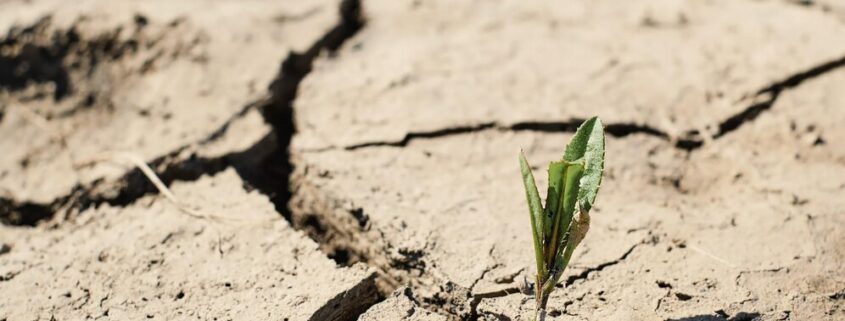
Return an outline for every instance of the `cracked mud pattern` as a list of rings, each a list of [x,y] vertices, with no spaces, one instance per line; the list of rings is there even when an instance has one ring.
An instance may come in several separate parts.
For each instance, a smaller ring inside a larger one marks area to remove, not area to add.
[[[528,224],[515,155],[523,148],[537,171],[556,158],[582,119],[597,114],[607,123],[607,168],[592,227],[550,300],[549,320],[845,320],[845,132],[840,125],[845,119],[845,8],[834,1],[564,1],[502,1],[458,4],[447,1],[101,1],[0,1],[0,289],[0,320],[155,319],[242,320],[527,320],[534,303],[529,287],[533,267]],[[166,199],[135,164],[145,162],[176,197]]]

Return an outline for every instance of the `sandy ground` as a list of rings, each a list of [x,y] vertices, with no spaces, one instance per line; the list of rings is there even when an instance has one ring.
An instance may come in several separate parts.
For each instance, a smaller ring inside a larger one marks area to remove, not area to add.
[[[593,216],[593,225],[549,302],[550,320],[845,320],[845,128],[845,41],[845,5],[838,1],[724,0],[698,1],[504,1],[478,2],[366,0],[362,1],[98,1],[0,0],[0,248],[0,320],[162,319],[233,320],[527,320],[534,303],[528,282],[533,272],[529,226],[516,157],[523,148],[539,175],[548,161],[556,160],[580,120],[595,114],[604,120],[608,134],[605,178]],[[145,163],[174,195],[166,198],[139,167]]]

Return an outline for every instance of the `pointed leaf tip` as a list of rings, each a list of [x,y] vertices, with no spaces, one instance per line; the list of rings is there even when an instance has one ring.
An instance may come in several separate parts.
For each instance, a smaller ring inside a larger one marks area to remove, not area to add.
[[[519,158],[521,172],[528,205],[531,224],[533,242],[538,274],[542,275],[545,273],[542,268],[543,257],[542,252],[543,209],[535,181],[529,164],[524,154],[521,150]]]

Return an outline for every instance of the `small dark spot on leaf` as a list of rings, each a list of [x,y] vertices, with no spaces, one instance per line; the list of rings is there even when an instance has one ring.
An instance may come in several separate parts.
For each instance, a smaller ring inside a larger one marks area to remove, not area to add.
[[[668,282],[660,280],[656,280],[656,284],[657,284],[659,288],[667,288],[671,289],[672,287],[672,285]]]

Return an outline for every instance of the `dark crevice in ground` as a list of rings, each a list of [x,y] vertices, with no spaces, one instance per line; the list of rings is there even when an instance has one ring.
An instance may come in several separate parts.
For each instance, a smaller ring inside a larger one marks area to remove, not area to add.
[[[640,245],[645,243],[637,243],[629,248],[621,257],[615,260],[610,261],[602,263],[594,267],[587,268],[580,273],[575,275],[568,276],[565,280],[562,285],[558,283],[557,287],[566,287],[570,286],[579,280],[583,280],[587,278],[590,273],[597,272],[601,271],[608,267],[618,264],[623,261]]]
[[[465,134],[488,130],[497,127],[495,123],[484,123],[484,124],[465,126],[460,126],[424,132],[412,132],[405,135],[402,140],[390,142],[392,141],[369,142],[348,146],[347,145],[346,150],[353,150],[370,147],[386,146],[397,147],[406,147],[412,140],[421,139],[430,139],[448,136]]]
[[[68,214],[72,211],[79,212],[105,204],[120,207],[128,206],[144,196],[158,193],[157,189],[143,173],[140,169],[134,168],[114,182],[97,181],[90,186],[84,186],[77,185],[69,195],[55,200],[49,204],[19,203],[6,199],[0,199],[0,222],[7,225],[34,226],[40,222],[51,218],[58,214]],[[177,153],[155,159],[148,164],[165,185],[169,186],[176,181],[194,181],[205,175],[212,175],[220,172],[231,166],[241,173],[249,168],[253,159],[266,153],[267,148],[265,140],[245,151],[227,154],[223,156],[211,158],[199,157],[193,154],[184,159],[180,158]]]
[[[473,294],[471,299],[469,303],[470,307],[470,311],[469,315],[465,320],[472,321],[476,321],[480,316],[478,312],[478,305],[485,299],[499,298],[514,294],[522,293],[518,287],[511,287],[509,288],[503,289],[496,291],[474,294]]]
[[[714,314],[693,316],[689,317],[666,319],[666,321],[748,321],[759,320],[762,314],[754,312],[752,313],[744,312],[740,312],[735,315],[731,317],[723,310],[717,310]]]
[[[407,134],[399,141],[384,141],[370,142],[352,145],[345,147],[346,150],[353,150],[371,147],[406,147],[412,140],[432,139],[450,136],[468,134],[490,130],[511,131],[528,131],[552,133],[574,133],[585,119],[572,119],[567,121],[552,121],[544,122],[540,121],[532,122],[522,122],[513,124],[508,126],[502,125],[492,122],[466,126],[459,126],[421,132],[411,132]],[[665,133],[655,128],[645,125],[630,123],[611,123],[605,125],[605,132],[610,135],[616,137],[623,137],[635,134],[642,134],[657,137],[661,139],[668,140],[669,136]]]
[[[469,301],[469,313],[465,320],[474,321],[481,317],[478,311],[479,304],[485,299],[501,298],[510,295],[523,293],[520,287],[514,286],[495,291],[480,293],[475,293],[470,296]],[[578,274],[567,277],[565,280],[556,286],[558,288],[567,287],[572,285],[578,280],[586,280],[590,273],[601,271],[611,266],[618,264],[627,259],[634,250],[639,246],[645,244],[649,244],[647,239],[632,246],[618,259],[603,263],[593,267],[588,268]],[[651,242],[655,242],[653,239]]]
[[[718,131],[711,135],[711,139],[717,139],[736,130],[743,125],[754,120],[761,114],[770,109],[783,91],[794,88],[806,81],[845,66],[845,55],[843,57],[814,66],[807,70],[797,73],[763,88],[757,91],[754,95],[755,102],[736,114],[729,117],[717,124]],[[354,150],[371,147],[406,147],[411,141],[419,139],[432,139],[456,135],[469,134],[489,130],[514,131],[529,131],[553,133],[570,133],[575,132],[584,119],[573,118],[569,120],[559,121],[531,121],[517,123],[507,126],[493,122],[408,133],[399,141],[378,141],[362,143],[343,147],[347,150]],[[628,123],[609,123],[604,126],[607,134],[619,138],[635,134],[647,135],[668,141],[674,141],[674,147],[686,151],[693,151],[703,146],[705,141],[698,130],[691,130],[685,131],[683,136],[673,140],[665,131],[644,124]]]
[[[771,109],[779,97],[785,90],[792,89],[800,85],[804,82],[825,74],[841,67],[845,66],[845,55],[840,58],[828,61],[820,64],[776,82],[757,91],[754,95],[754,102],[743,110],[727,118],[718,124],[718,131],[711,136],[712,139],[718,139],[738,129],[743,125],[753,121],[764,112]],[[704,141],[701,137],[701,133],[696,130],[691,130],[686,132],[685,138],[679,139],[676,143],[676,147],[692,151],[704,145]]]
[[[823,63],[774,83],[756,92],[755,96],[762,96],[767,95],[765,100],[751,105],[739,113],[728,118],[719,124],[719,131],[712,137],[715,139],[723,136],[737,129],[743,124],[754,120],[763,112],[770,109],[784,90],[795,88],[805,81],[810,80],[841,67],[845,66],[845,56]]]
[[[268,145],[268,153],[262,157],[256,158],[254,165],[238,171],[248,184],[269,197],[275,208],[295,229],[303,231],[318,244],[325,245],[331,249],[323,251],[339,265],[344,266],[351,264],[350,256],[368,263],[364,253],[356,253],[352,248],[338,248],[327,243],[326,235],[343,235],[334,231],[328,231],[332,226],[321,223],[318,216],[302,221],[293,219],[289,205],[292,194],[290,178],[294,168],[289,147],[293,136],[297,132],[294,116],[293,103],[297,96],[300,83],[311,71],[314,62],[321,53],[335,54],[338,49],[365,25],[360,0],[345,0],[340,3],[340,23],[332,29],[303,53],[291,52],[282,63],[277,77],[269,86],[270,98],[258,106],[266,123],[272,127],[271,141]],[[366,293],[368,294],[343,293],[318,310],[309,320],[329,320],[348,321],[355,320],[372,306],[383,300],[387,293]],[[366,291],[375,291],[374,279],[370,279]],[[342,303],[351,307],[339,310],[338,305]]]
[[[34,226],[59,214],[68,214],[71,210],[79,211],[105,204],[113,206],[126,206],[147,195],[159,192],[139,168],[134,168],[115,181],[96,181],[87,186],[79,185],[75,186],[70,193],[45,204],[29,202],[21,202],[8,198],[0,198],[0,223],[7,225],[24,226]],[[174,151],[152,160],[147,163],[166,186],[176,181],[193,181],[206,174],[211,175],[219,172],[231,166],[244,172],[252,159],[266,153],[267,145],[265,139],[246,151],[232,153],[214,158],[198,157],[194,154],[183,156],[184,152],[191,148],[191,145],[178,148]],[[231,124],[244,116],[257,103],[251,103],[225,122],[222,126],[194,145],[202,146],[211,143],[224,135]]]
[[[265,104],[259,106],[266,122],[272,126],[276,141],[276,147],[262,165],[263,173],[259,180],[249,182],[260,191],[269,196],[276,208],[287,220],[291,222],[291,215],[288,206],[291,197],[291,193],[288,182],[293,169],[289,151],[290,142],[296,131],[294,120],[293,102],[297,95],[299,85],[306,75],[311,71],[313,62],[321,53],[325,51],[333,55],[346,40],[350,38],[363,27],[364,21],[361,11],[361,5],[358,0],[341,2],[340,9],[341,22],[303,53],[291,52],[281,65],[279,75],[269,86],[271,97]]]
[[[548,122],[525,122],[517,123],[508,127],[503,130],[522,131],[551,132],[551,133],[560,132],[565,132],[574,133],[577,129],[585,120],[576,118],[568,121]],[[657,137],[661,139],[668,140],[669,136],[664,132],[652,127],[646,125],[631,123],[609,123],[605,125],[605,132],[614,137],[625,137],[634,134],[640,134]]]
[[[759,90],[756,94],[773,93],[779,93],[784,90],[794,88],[798,86],[805,81],[817,77],[841,67],[845,66],[845,56],[828,61],[812,67],[811,68],[793,75]]]
[[[20,203],[7,198],[0,198],[0,223],[6,225],[29,226],[33,226],[42,220],[51,217],[55,211],[53,209],[56,204],[41,204],[26,202]],[[61,204],[61,201],[56,202]]]

